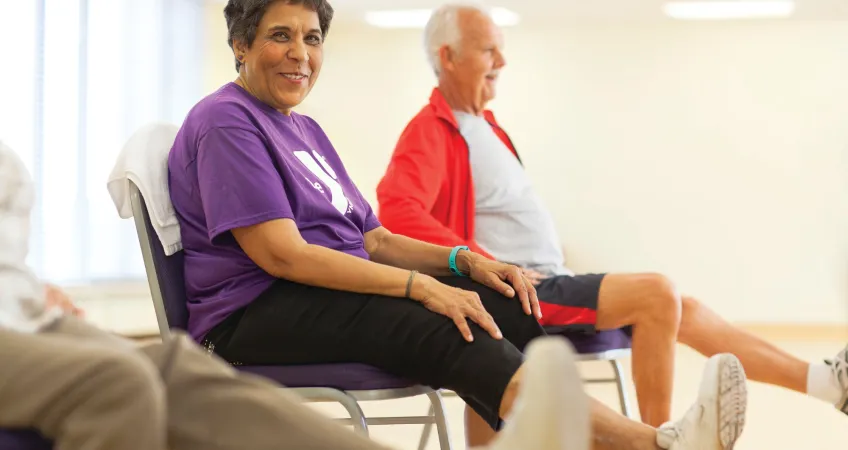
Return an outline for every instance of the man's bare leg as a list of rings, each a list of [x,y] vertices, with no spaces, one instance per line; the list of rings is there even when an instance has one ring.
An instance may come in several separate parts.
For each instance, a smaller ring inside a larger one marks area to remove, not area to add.
[[[645,424],[630,420],[599,402],[593,400],[591,406],[592,435],[592,449],[597,450],[656,450],[660,449],[657,443],[657,433],[656,429]]]
[[[668,421],[670,416],[676,344],[681,317],[681,301],[672,284],[662,277],[649,274],[641,275],[609,274],[601,283],[598,304],[597,328],[603,330],[622,328],[629,325],[633,325],[632,354],[632,373],[642,421],[647,424],[656,427]]]
[[[721,354],[710,358],[704,369],[697,401],[681,419],[674,423],[665,423],[660,430],[628,419],[586,396],[582,389],[573,353],[562,338],[548,337],[533,342],[529,348],[529,358],[521,373],[522,382],[521,393],[511,400],[510,411],[501,411],[501,417],[505,417],[506,427],[491,445],[491,450],[506,450],[516,448],[567,450],[586,448],[589,440],[586,435],[591,417],[592,448],[599,450],[613,449],[636,450],[731,450],[744,427],[747,402],[746,377],[739,359],[729,354]],[[574,441],[566,441],[582,430],[584,434]]]
[[[807,376],[809,369],[809,364],[746,331],[740,329],[730,324],[700,302],[690,297],[683,297],[683,312],[679,337],[679,341],[706,356],[724,352],[732,353],[738,357],[745,368],[748,377],[752,380],[780,386],[802,393],[807,393]]]
[[[848,353],[840,353],[828,364],[823,363],[811,364],[801,360],[750,333],[733,326],[693,297],[680,297],[669,279],[657,274],[612,274],[607,276],[602,284],[598,308],[598,328],[605,329],[634,324],[633,353],[633,376],[643,421],[656,427],[667,415],[672,385],[670,369],[674,361],[673,345],[669,346],[668,337],[675,333],[676,340],[709,357],[723,352],[735,354],[742,363],[750,379],[782,387],[812,396],[836,405],[838,409],[848,409],[848,377],[836,362],[848,360]],[[673,318],[675,311],[679,311],[679,327],[675,328]],[[663,311],[669,316],[662,319],[650,317]],[[651,350],[662,349],[656,353]]]
[[[598,450],[614,449],[627,450],[658,450],[656,428],[629,419],[610,409],[597,400],[589,398],[592,435],[592,448]],[[471,409],[466,407],[466,423],[469,447],[481,447],[495,441],[497,434],[487,423]]]
[[[584,450],[590,447],[596,450],[658,450],[657,431],[650,426],[630,420],[586,395],[582,388],[582,382],[573,355],[564,361],[562,350],[553,345],[562,338],[551,337],[534,341],[528,349],[529,358],[538,358],[530,363],[542,363],[559,360],[559,366],[544,372],[537,367],[529,367],[519,398],[513,400],[514,416],[507,416],[506,428],[492,445],[492,450],[530,448],[536,449],[541,448],[563,450]],[[545,442],[539,438],[546,432],[555,434]],[[557,416],[564,422],[556,423]],[[560,446],[549,445],[558,441]],[[551,375],[559,375],[555,380]]]

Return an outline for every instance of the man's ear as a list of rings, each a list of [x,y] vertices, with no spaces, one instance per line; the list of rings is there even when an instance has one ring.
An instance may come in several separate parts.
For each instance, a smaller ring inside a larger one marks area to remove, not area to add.
[[[453,69],[455,64],[456,53],[449,46],[445,45],[439,49],[439,53],[440,65],[443,70],[448,69]]]

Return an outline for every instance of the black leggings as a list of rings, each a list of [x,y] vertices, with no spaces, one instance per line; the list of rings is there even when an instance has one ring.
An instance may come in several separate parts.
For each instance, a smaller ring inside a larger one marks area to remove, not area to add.
[[[484,306],[503,332],[504,340],[496,340],[476,324],[470,322],[474,343],[466,342],[451,319],[428,310],[419,303],[412,300],[339,291],[279,280],[249,305],[234,313],[210,332],[205,338],[219,356],[231,362],[249,365],[272,365],[338,363],[363,363],[434,388],[447,388],[454,391],[496,430],[500,428],[499,407],[507,385],[523,362],[523,349],[531,340],[545,334],[535,318],[524,313],[519,300],[506,298],[495,291],[465,278],[446,277],[438,279],[443,283],[478,293]]]

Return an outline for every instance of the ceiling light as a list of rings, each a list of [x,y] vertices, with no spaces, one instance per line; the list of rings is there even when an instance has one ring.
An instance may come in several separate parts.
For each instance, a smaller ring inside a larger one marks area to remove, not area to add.
[[[432,13],[432,9],[416,9],[412,10],[374,11],[365,13],[365,18],[366,22],[373,26],[383,28],[424,28]],[[521,19],[518,14],[508,9],[499,7],[489,9],[489,11],[496,25],[504,27],[517,25]]]
[[[794,1],[678,1],[665,4],[663,10],[665,14],[675,19],[692,20],[717,20],[759,18],[775,18],[791,16],[795,9]]]

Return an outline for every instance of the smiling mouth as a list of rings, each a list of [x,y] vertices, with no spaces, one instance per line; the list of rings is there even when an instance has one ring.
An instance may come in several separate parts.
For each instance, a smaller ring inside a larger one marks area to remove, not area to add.
[[[308,76],[304,74],[298,73],[283,73],[282,76],[286,78],[291,80],[298,81],[308,78]]]

